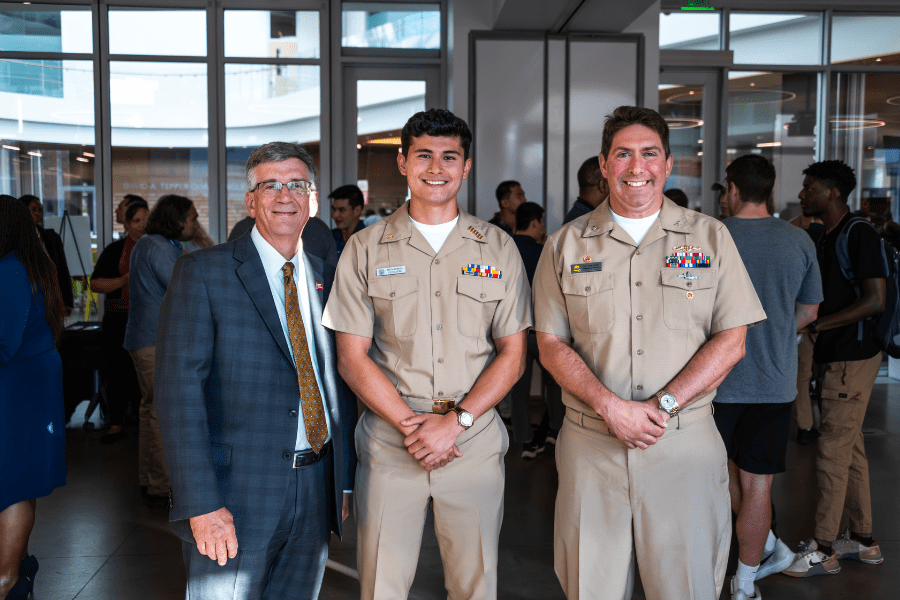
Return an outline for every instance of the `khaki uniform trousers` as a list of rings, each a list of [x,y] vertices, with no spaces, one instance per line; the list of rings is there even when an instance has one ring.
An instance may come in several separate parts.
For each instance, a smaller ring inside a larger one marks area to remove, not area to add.
[[[135,367],[141,392],[139,414],[139,485],[146,486],[148,494],[159,495],[168,495],[170,485],[167,469],[160,426],[154,401],[155,346],[129,351]]]
[[[815,342],[815,335],[804,330],[798,349],[797,395],[794,404],[799,429],[811,429],[814,425],[811,399],[809,393],[810,382],[814,374],[813,353]]]
[[[355,435],[359,462],[354,496],[358,530],[357,551],[362,600],[395,600],[407,598],[415,575],[429,500],[433,507],[435,528],[441,554],[449,600],[492,600],[496,598],[498,542],[503,513],[505,470],[503,459],[509,444],[505,428],[494,410],[488,411],[457,439],[457,445],[464,456],[428,474],[415,460],[403,445],[403,435],[368,409],[358,423]],[[403,398],[416,413],[431,412],[432,401]]]
[[[823,366],[824,372],[822,376],[821,435],[819,439],[816,466],[819,495],[816,514],[815,538],[830,542],[837,539],[843,514],[847,513],[851,530],[861,536],[870,536],[872,532],[872,515],[869,473],[862,431],[862,427],[868,403],[882,358],[880,351],[876,356],[866,360],[829,363]]]
[[[559,486],[555,514],[554,556],[556,573],[568,600],[629,600],[632,595],[634,547],[647,600],[717,600],[723,587],[731,535],[731,517],[726,452],[708,404],[693,410],[689,408],[678,417],[670,420],[668,430],[658,442],[645,450],[629,449],[608,432],[604,421],[568,409],[557,447]]]

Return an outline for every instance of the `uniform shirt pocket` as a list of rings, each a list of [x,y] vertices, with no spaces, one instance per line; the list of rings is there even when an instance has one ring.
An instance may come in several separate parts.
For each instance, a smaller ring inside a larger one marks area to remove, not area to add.
[[[462,275],[458,277],[457,293],[458,311],[457,320],[459,333],[466,336],[475,337],[482,337],[490,331],[494,313],[499,301],[505,297],[506,291],[505,283],[501,280],[483,277],[466,276]]]
[[[700,326],[711,320],[713,301],[716,284],[716,271],[704,268],[691,270],[687,268],[663,268],[661,272],[661,283],[663,288],[664,322],[668,328],[678,330],[689,329]],[[683,276],[687,274],[696,279]]]
[[[563,276],[561,286],[566,302],[570,329],[586,333],[603,333],[609,331],[614,323],[614,273],[595,272],[591,273],[574,274]]]
[[[417,316],[418,280],[413,276],[390,276],[370,279],[368,283],[368,294],[373,300],[375,311],[375,331],[381,330],[387,335],[394,337],[408,337],[414,335],[416,331]]]

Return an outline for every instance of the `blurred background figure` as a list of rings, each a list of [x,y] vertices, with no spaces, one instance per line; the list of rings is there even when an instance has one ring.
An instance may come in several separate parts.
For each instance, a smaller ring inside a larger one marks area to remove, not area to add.
[[[689,199],[684,191],[678,188],[674,188],[664,191],[664,195],[668,198],[674,202],[679,206],[684,208],[688,208],[689,203]]]
[[[56,268],[56,274],[64,305],[70,315],[74,306],[74,298],[70,274],[65,255],[64,247],[60,235],[51,229],[43,229],[44,210],[40,199],[32,195],[23,195],[18,199],[27,206],[31,214],[35,228],[46,251]]]
[[[125,434],[123,428],[127,413],[136,418],[140,391],[133,363],[130,356],[123,346],[129,311],[129,276],[131,253],[136,243],[144,234],[149,212],[147,204],[143,199],[133,199],[128,205],[122,218],[127,236],[112,243],[105,248],[98,259],[90,281],[91,290],[105,295],[105,306],[102,331],[102,370],[106,384],[110,429],[101,439],[101,443],[109,444],[122,439]]]
[[[364,196],[360,188],[355,185],[344,185],[334,190],[328,197],[331,201],[331,216],[335,226],[332,230],[333,237],[336,244],[337,252],[339,256],[351,235],[365,228],[365,224],[360,220],[364,204]]]
[[[34,524],[36,498],[48,495],[57,487],[64,485],[66,477],[65,440],[61,358],[55,347],[64,328],[64,308],[54,266],[33,232],[34,223],[22,203],[6,195],[0,197],[0,301],[0,474],[0,596],[8,600],[23,600],[30,594],[38,567],[36,557],[28,555],[28,541]]]
[[[524,191],[521,185],[518,181],[508,180],[500,183],[497,188],[495,193],[499,208],[500,209],[488,222],[499,227],[509,235],[513,235],[513,231],[515,224],[516,209],[523,203],[527,201]]]
[[[146,200],[140,196],[132,194],[126,194],[115,210],[115,221],[116,223],[125,227],[126,219],[126,211],[131,201],[141,201],[146,207],[147,203]],[[127,226],[125,232],[127,235]]]
[[[599,163],[599,155],[594,155],[583,162],[577,173],[577,180],[579,188],[579,195],[567,214],[564,221],[566,223],[592,211],[609,195],[609,188],[607,180],[602,174]]]
[[[726,187],[717,181],[716,183],[712,183],[711,190],[717,193],[717,202],[720,212],[718,219],[721,220],[733,216],[726,200]]]

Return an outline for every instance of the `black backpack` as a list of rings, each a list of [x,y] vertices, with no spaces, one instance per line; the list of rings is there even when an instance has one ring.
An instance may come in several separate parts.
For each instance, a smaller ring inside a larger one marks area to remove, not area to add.
[[[868,318],[874,321],[872,333],[875,344],[893,358],[900,358],[900,253],[883,239],[879,238],[881,246],[881,259],[887,268],[885,310],[881,313]],[[869,227],[873,227],[869,221],[858,217],[853,217],[844,226],[836,241],[836,252],[839,266],[844,277],[852,283],[858,298],[862,295],[859,281],[852,270],[848,247],[849,232],[853,226],[863,223]],[[862,340],[864,328],[862,320],[858,324],[858,341]]]

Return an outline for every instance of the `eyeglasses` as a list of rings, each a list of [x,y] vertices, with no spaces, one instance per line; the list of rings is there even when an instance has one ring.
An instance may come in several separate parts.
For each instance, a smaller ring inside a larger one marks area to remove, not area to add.
[[[264,195],[272,197],[280,195],[282,188],[285,186],[290,194],[300,196],[308,195],[312,188],[312,182],[301,180],[284,183],[276,181],[258,183],[255,189]]]

